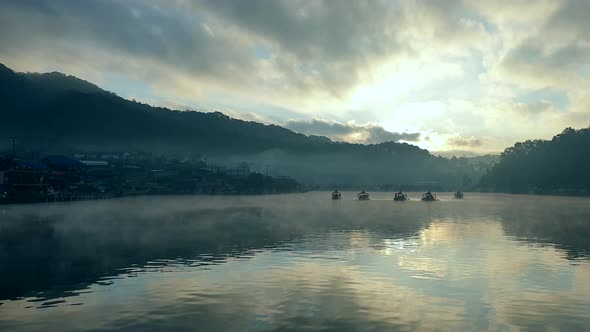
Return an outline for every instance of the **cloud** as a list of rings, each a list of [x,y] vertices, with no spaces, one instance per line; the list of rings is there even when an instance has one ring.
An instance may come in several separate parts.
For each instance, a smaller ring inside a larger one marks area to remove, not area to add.
[[[516,103],[512,104],[513,110],[523,115],[536,115],[541,114],[547,112],[553,112],[556,110],[554,106],[551,102],[545,100],[541,100],[541,101],[530,104],[524,103]]]
[[[478,156],[483,155],[483,153],[479,153],[469,150],[461,150],[460,149],[456,150],[434,151],[431,151],[431,154],[438,156],[449,158],[454,157],[474,157]]]
[[[48,1],[44,0],[34,1],[24,0],[3,5],[0,16],[2,45],[1,54],[10,56],[32,49],[59,56],[67,58],[68,52],[77,51],[71,57],[90,55],[79,50],[89,50],[101,53],[105,49],[116,62],[117,58],[123,61],[131,58],[134,62],[141,61],[162,67],[168,66],[177,72],[185,72],[211,78],[233,76],[236,80],[244,79],[244,75],[255,68],[254,56],[241,51],[245,43],[239,38],[224,38],[210,34],[205,24],[193,19],[186,13],[182,13],[178,7],[162,5],[156,2],[130,1],[104,1],[90,0],[81,2],[69,0]],[[161,68],[151,67],[156,71]]]
[[[222,113],[235,119],[238,119],[246,121],[250,121],[267,124],[271,124],[273,122],[272,120],[265,117],[263,115],[257,114],[253,112],[237,112],[233,110],[228,109],[225,109],[221,110]]]
[[[479,147],[483,145],[483,143],[482,139],[474,137],[475,136],[465,137],[459,136],[455,136],[448,139],[447,140],[447,144],[451,146],[457,147],[468,148]]]
[[[523,0],[513,0],[509,2],[505,2],[480,0],[465,0],[467,6],[474,9],[480,15],[484,17],[491,23],[502,29],[507,25],[511,28],[521,28],[527,25],[534,24],[545,19],[555,10],[561,5],[563,1],[547,0],[539,0],[535,1]]]
[[[587,33],[590,29],[590,22],[586,16],[590,9],[590,2],[583,0],[572,0],[563,2],[546,20],[541,26],[505,55],[500,64],[499,70],[501,74],[514,80],[524,86],[534,88],[552,87],[559,89],[577,88],[582,81],[587,82],[590,69],[590,37]]]
[[[20,64],[19,56],[26,54],[26,63],[36,62],[39,68],[48,66],[66,68],[73,63],[95,71],[106,68],[141,76],[159,87],[170,87],[187,95],[215,89],[247,94],[253,91],[263,91],[269,95],[343,98],[360,84],[370,82],[380,65],[408,56],[413,57],[426,51],[427,46],[461,49],[482,30],[464,18],[458,1],[433,1],[421,2],[355,1],[225,0],[178,1],[52,0],[24,0],[1,3],[0,8],[0,56]]]
[[[390,141],[400,141],[400,140],[412,142],[418,141],[420,137],[420,133],[399,133],[389,132],[379,125],[373,124],[359,125],[352,122],[346,123],[330,122],[315,118],[308,121],[294,120],[288,121],[283,125],[291,130],[309,135],[316,135],[325,136],[337,141],[343,141],[355,143],[374,144]]]
[[[34,50],[53,55],[55,60],[83,55],[87,56],[95,49],[99,55],[103,49],[112,61],[122,61],[131,58],[149,66],[152,76],[162,79],[167,75],[187,75],[197,82],[217,83],[223,86],[261,86],[283,91],[307,92],[316,91],[340,94],[356,83],[363,68],[378,58],[395,54],[396,44],[391,33],[380,29],[391,17],[393,10],[358,2],[337,2],[297,3],[289,1],[196,1],[192,2],[128,1],[26,0],[3,4],[0,13],[0,56],[14,57]],[[269,53],[265,58],[257,56],[256,49]],[[355,24],[359,20],[373,24]],[[87,54],[80,49],[90,50]]]

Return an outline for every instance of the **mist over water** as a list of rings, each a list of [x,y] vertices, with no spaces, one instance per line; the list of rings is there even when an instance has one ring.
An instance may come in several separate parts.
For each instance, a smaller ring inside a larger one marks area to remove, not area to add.
[[[0,331],[146,330],[245,331],[510,331],[514,330],[547,331],[586,331],[590,325],[590,199],[542,196],[499,195],[467,193],[464,200],[454,200],[451,193],[439,193],[439,202],[420,202],[420,193],[409,193],[411,201],[393,202],[393,193],[371,193],[371,201],[355,201],[356,193],[344,191],[342,201],[332,201],[328,192],[269,196],[200,196],[127,198],[114,200],[0,207]]]

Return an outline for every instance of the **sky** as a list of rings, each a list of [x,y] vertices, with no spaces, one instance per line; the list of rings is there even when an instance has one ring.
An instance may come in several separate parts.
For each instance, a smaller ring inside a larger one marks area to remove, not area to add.
[[[15,70],[40,72],[59,71],[88,80],[121,96],[175,109],[222,112],[236,118],[280,125],[305,134],[327,136],[334,140],[368,144],[390,141],[407,142],[441,154],[465,155],[498,153],[520,140],[552,137],[567,127],[584,128],[590,125],[590,48],[590,0],[522,0],[500,1],[470,0],[193,0],[0,0],[0,61]]]

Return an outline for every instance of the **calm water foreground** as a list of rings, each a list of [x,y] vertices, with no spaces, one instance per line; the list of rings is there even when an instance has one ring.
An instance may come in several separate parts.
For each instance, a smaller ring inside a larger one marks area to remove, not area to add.
[[[330,201],[328,192],[303,194],[250,197],[153,197],[26,206],[0,206],[0,331],[108,331],[112,330],[147,331],[590,331],[590,198],[574,198],[478,194],[467,193],[465,200],[453,200],[450,193],[438,195],[441,201],[429,203],[417,200],[419,194],[409,194],[413,201],[393,202],[389,193],[372,193],[372,201],[354,201],[354,193],[344,193],[341,201]]]

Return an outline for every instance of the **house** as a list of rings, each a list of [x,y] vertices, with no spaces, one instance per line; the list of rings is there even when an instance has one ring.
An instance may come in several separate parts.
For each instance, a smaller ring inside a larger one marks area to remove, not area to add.
[[[51,155],[40,160],[47,165],[49,170],[46,183],[57,190],[68,191],[74,186],[83,182],[83,177],[85,173],[86,165],[77,159],[59,155]]]
[[[114,175],[113,169],[112,168],[108,161],[83,160],[80,162],[85,165],[84,172],[86,180],[90,182],[103,181],[108,181],[112,179]]]
[[[110,167],[108,161],[102,161],[84,160],[79,161],[86,166],[88,168],[106,168]]]
[[[81,162],[81,161],[77,159],[59,155],[50,155],[52,156],[47,156],[40,161],[44,163],[52,170],[55,171],[74,171],[83,169],[86,165]]]

